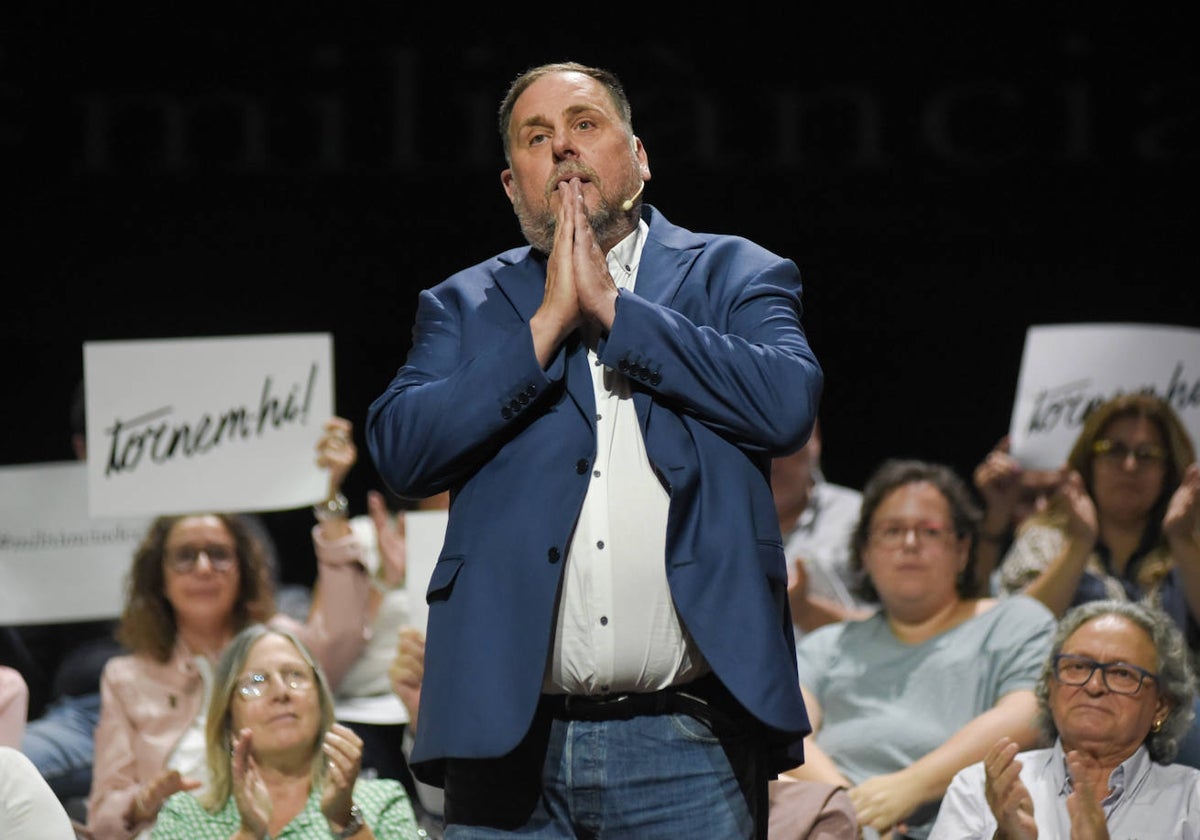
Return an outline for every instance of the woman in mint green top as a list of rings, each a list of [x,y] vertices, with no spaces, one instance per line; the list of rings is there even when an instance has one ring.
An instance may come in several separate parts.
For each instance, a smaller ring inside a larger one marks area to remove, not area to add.
[[[255,623],[237,634],[217,664],[206,729],[209,786],[200,792],[180,792],[170,797],[160,812],[151,837],[163,840],[256,840],[285,838],[335,840],[407,840],[421,837],[407,793],[398,780],[359,780],[363,741],[350,729],[334,722],[332,698],[325,677],[309,651],[290,633]]]

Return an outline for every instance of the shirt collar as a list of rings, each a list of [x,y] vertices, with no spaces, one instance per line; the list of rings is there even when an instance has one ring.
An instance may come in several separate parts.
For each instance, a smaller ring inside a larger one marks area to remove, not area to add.
[[[648,232],[648,226],[644,220],[639,220],[638,227],[613,247],[605,257],[611,274],[618,287],[625,288],[632,288],[633,280],[636,275],[638,265]]]
[[[1112,771],[1108,780],[1108,787],[1111,792],[1101,801],[1102,807],[1108,808],[1120,800],[1132,783],[1147,771],[1151,762],[1147,748],[1143,744],[1128,758]],[[1060,795],[1065,797],[1074,789],[1067,771],[1065,754],[1061,739],[1056,739],[1050,758],[1052,772],[1054,773]]]

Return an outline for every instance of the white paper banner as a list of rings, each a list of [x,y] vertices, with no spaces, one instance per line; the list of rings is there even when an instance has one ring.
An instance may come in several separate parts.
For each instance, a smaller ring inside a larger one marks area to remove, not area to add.
[[[84,350],[90,512],[93,517],[174,514],[202,511],[269,511],[303,507],[325,497],[328,473],[316,466],[316,444],[333,410],[332,340],[329,334],[282,335],[85,343]]]
[[[1099,404],[1121,393],[1151,392],[1169,402],[1187,428],[1194,444],[1200,446],[1200,329],[1164,325],[1096,323],[1034,326],[1027,333],[1010,427],[1011,452],[1026,468],[1053,469],[1064,463],[1088,413]]]
[[[137,546],[151,522],[144,518],[96,520],[89,518],[87,500],[87,468],[83,462],[54,463],[0,468],[0,558],[0,625],[88,621],[118,617],[124,603],[124,583]]]

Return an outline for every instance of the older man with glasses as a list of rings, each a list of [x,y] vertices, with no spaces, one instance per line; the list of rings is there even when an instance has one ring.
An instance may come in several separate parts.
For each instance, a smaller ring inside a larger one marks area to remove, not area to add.
[[[961,840],[1090,837],[1200,838],[1200,770],[1172,762],[1181,736],[1192,724],[1195,681],[1181,633],[1168,616],[1149,605],[1112,600],[1091,602],[1071,610],[1061,621],[1037,688],[1042,726],[1053,745],[1022,753],[1010,738],[999,739],[983,761],[957,773],[944,798],[930,840]]]

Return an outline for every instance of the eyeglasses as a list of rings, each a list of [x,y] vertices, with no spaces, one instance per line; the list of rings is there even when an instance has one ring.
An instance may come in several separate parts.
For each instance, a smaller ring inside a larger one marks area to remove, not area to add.
[[[237,559],[236,550],[230,547],[216,544],[211,544],[203,547],[193,546],[183,546],[171,549],[166,552],[166,561],[173,570],[180,573],[189,573],[195,570],[200,556],[204,555],[215,572],[225,572],[232,568]]]
[[[1133,695],[1138,693],[1145,679],[1149,678],[1157,683],[1158,675],[1137,666],[1122,661],[1102,663],[1086,657],[1060,653],[1053,658],[1054,673],[1057,680],[1065,685],[1082,686],[1089,682],[1093,674],[1098,668],[1101,672],[1103,683],[1108,690],[1116,694]]]
[[[240,678],[236,683],[239,694],[244,700],[251,700],[263,697],[267,692],[272,676],[277,676],[287,688],[297,691],[306,691],[312,688],[314,680],[313,674],[296,668],[290,668],[279,671],[269,672],[252,672]]]
[[[884,548],[894,548],[902,546],[907,538],[908,534],[912,533],[917,544],[921,545],[936,543],[942,540],[947,536],[955,533],[951,527],[932,523],[922,523],[915,525],[903,525],[896,523],[890,523],[871,529],[870,534],[871,540]]]
[[[1099,459],[1107,460],[1120,466],[1126,463],[1131,454],[1138,468],[1160,464],[1166,459],[1166,453],[1163,448],[1152,444],[1144,444],[1132,448],[1121,442],[1107,439],[1098,439],[1093,444],[1092,449],[1095,456]]]

